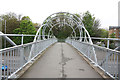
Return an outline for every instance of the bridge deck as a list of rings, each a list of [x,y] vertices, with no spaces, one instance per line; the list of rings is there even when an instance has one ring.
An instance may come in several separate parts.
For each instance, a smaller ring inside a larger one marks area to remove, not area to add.
[[[46,50],[44,55],[35,62],[37,63],[35,63],[26,71],[22,77],[23,78],[101,78],[101,77],[98,73],[94,71],[94,69],[90,67],[84,59],[80,56],[76,50],[67,44],[65,43],[57,43],[55,44],[47,50]]]

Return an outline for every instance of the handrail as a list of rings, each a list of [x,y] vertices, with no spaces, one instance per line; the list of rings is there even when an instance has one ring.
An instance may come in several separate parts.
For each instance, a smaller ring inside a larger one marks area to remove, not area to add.
[[[113,40],[120,41],[120,39],[118,38],[103,38],[95,37],[91,37],[91,39],[96,39],[101,40],[99,39],[104,40]],[[70,38],[76,39],[81,38],[79,37],[72,37]],[[86,38],[85,37],[80,37],[82,38]],[[86,37],[87,38],[88,38],[90,37]]]
[[[16,75],[16,73],[20,70],[27,64],[34,59],[37,55],[41,54],[42,50],[43,51],[51,45],[55,43],[56,42],[58,41],[54,38],[50,38],[52,39],[42,40],[40,40],[38,41],[25,44],[15,46],[3,49],[0,50],[0,80],[2,79],[2,75],[4,79],[11,78],[17,78]],[[33,48],[34,51],[32,52],[34,52],[31,56],[30,61],[28,58],[30,54],[31,49],[32,49],[32,45],[36,46]],[[2,71],[2,67],[4,68]],[[7,69],[6,67],[7,65]]]
[[[36,36],[34,35],[30,34],[32,35],[28,34],[0,34],[0,36]],[[39,35],[42,36],[49,36],[47,35]]]
[[[118,67],[119,62],[120,58],[119,60],[120,55],[120,51],[113,50],[108,48],[102,47],[97,45],[84,42],[80,42],[79,40],[67,39],[66,40],[67,43],[72,45],[74,47],[79,51],[93,63],[98,67],[106,74],[110,76],[110,77],[114,79],[118,79],[118,78],[120,74],[118,71],[119,65]],[[92,48],[94,48],[97,59],[97,63],[95,62],[93,53]]]

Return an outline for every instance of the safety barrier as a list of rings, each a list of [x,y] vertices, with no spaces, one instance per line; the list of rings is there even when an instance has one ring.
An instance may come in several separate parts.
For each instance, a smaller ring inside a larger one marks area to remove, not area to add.
[[[83,54],[85,56],[93,63],[98,67],[105,72],[105,74],[109,75],[111,78],[118,79],[118,78],[120,75],[119,71],[118,69],[120,68],[119,63],[120,65],[120,52],[115,50],[110,49],[103,47],[102,47],[92,44],[84,42],[81,42],[77,40],[67,39],[66,38],[66,42],[70,44]],[[93,51],[95,52],[97,60],[97,62],[95,62],[95,58],[93,57],[95,57],[93,53]]]
[[[58,41],[55,39],[47,39],[49,40],[44,40],[33,42],[26,44],[16,46],[8,48],[2,49],[0,51],[0,80],[3,79],[8,79],[14,76],[14,74],[18,72],[20,70],[32,60],[44,50],[54,43]],[[33,52],[30,59],[29,58],[30,53],[31,51],[31,47],[33,50]],[[31,46],[35,45],[34,46],[34,47]]]

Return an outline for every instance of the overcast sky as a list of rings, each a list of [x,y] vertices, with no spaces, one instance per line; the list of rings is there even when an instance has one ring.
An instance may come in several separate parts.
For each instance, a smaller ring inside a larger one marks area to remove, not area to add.
[[[1,0],[0,3],[0,14],[4,14],[9,12],[13,12],[17,14],[22,14],[24,16],[29,16],[32,20],[33,22],[42,23],[49,15],[53,13],[59,12],[63,11],[61,12],[79,13],[82,13],[87,11],[87,10],[91,12],[93,14],[94,14],[97,19],[100,19],[101,23],[101,27],[104,28],[109,28],[109,26],[117,26],[118,24],[118,1],[120,0]]]

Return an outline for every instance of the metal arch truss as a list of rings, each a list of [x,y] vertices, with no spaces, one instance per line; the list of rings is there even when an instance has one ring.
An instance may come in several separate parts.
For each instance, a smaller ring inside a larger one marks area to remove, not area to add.
[[[69,26],[72,30],[72,31],[71,35],[66,39],[72,39],[80,41],[81,42],[86,42],[92,44],[93,44],[93,43],[90,36],[88,32],[84,26],[84,24],[83,24],[81,19],[75,15],[67,12],[57,12],[59,13],[55,13],[46,18],[42,24],[39,28],[34,39],[34,43],[35,42],[39,40],[44,40],[55,37],[53,34],[53,30],[52,32],[53,27],[63,27],[65,25]],[[96,63],[97,61],[97,60],[94,48],[93,46],[92,50],[94,57]],[[77,39],[76,38],[77,36]]]
[[[44,21],[38,30],[34,39],[34,43],[36,40],[43,40],[48,39],[54,37],[52,29],[54,29],[52,28],[56,26],[63,27],[65,25],[69,26],[72,30],[71,36],[69,36],[69,38],[73,38],[76,37],[74,38],[78,37],[80,42],[87,42],[92,44],[92,41],[88,32],[85,28],[83,24],[81,19],[75,15],[73,14],[71,14],[67,12],[57,12],[59,13],[55,13],[46,18],[46,20],[44,20]],[[75,32],[78,30],[80,32]],[[47,30],[48,28],[49,30],[49,31]],[[47,37],[44,36],[47,35]]]

